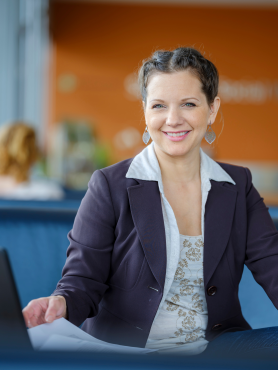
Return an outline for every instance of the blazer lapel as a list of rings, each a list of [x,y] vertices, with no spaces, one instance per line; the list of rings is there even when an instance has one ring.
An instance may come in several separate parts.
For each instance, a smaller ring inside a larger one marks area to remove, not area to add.
[[[211,189],[209,192],[205,210],[205,225],[204,248],[204,282],[206,286],[213,274],[224,252],[228,242],[231,230],[235,209],[237,195],[237,191],[234,185],[227,183],[211,181]]]
[[[160,193],[158,187],[158,183],[154,181],[135,180],[139,182],[139,185],[132,186],[127,189],[128,193],[132,217],[148,263],[153,274],[161,288],[163,291],[166,271],[166,240]]]

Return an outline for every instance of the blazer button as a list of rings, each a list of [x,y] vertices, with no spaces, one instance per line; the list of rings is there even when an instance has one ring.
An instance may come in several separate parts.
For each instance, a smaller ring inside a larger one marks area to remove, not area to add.
[[[217,324],[213,326],[212,329],[213,331],[217,331],[217,330],[221,329],[222,325],[223,324]]]
[[[218,289],[214,286],[212,286],[208,288],[207,291],[209,296],[212,296],[216,294],[217,290]]]

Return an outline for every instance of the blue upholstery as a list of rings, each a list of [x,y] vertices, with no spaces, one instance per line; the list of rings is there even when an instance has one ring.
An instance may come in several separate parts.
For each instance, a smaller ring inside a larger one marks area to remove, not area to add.
[[[84,196],[86,192],[86,189],[82,190],[74,190],[67,188],[63,188],[63,189],[65,196],[66,199],[77,200],[81,200]]]
[[[77,211],[78,208],[81,202],[82,197],[78,199],[54,200],[48,201],[24,200],[18,200],[0,199],[0,210],[9,208],[10,209],[19,208],[28,210],[37,209],[55,209],[59,210],[64,209],[71,209]]]
[[[47,296],[52,293],[61,275],[61,271],[65,261],[68,244],[67,234],[72,227],[75,215],[81,200],[46,201],[22,201],[0,200],[0,246],[5,247],[8,251],[18,288],[22,306],[26,305],[30,300],[38,297]],[[239,287],[239,294],[243,315],[253,328],[273,326],[278,326],[278,312],[261,287],[255,282],[250,271],[246,267]],[[270,208],[269,211],[278,230],[278,208]]]
[[[51,209],[49,204],[44,208],[38,206],[31,208],[28,202],[30,208],[24,208],[28,205],[21,204],[20,206],[5,207],[1,203],[0,208],[1,221],[0,224],[0,246],[5,247],[8,251],[20,297],[22,306],[24,306],[31,300],[35,298],[50,295],[55,288],[57,282],[60,278],[62,268],[64,264],[68,245],[67,234],[72,227],[77,208],[65,208],[59,209],[55,207]]]
[[[278,311],[272,303],[266,294],[261,286],[257,284],[248,268],[245,266],[242,278],[239,287],[239,299],[241,304],[243,316],[244,316],[251,326],[254,329],[273,326],[278,326]],[[273,207],[269,207],[269,212],[272,218],[278,231],[278,208]]]
[[[245,266],[242,278],[239,287],[239,299],[241,304],[242,310],[243,315],[253,329],[261,328],[265,327],[278,326],[278,311],[272,303],[261,286],[257,284],[252,275],[249,269]]]

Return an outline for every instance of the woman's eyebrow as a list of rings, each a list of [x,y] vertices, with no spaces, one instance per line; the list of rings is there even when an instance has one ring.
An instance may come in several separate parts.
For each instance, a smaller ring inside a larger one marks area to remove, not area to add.
[[[200,100],[195,97],[189,97],[181,99],[181,101],[184,101],[192,99],[199,101]],[[150,102],[156,101],[163,102],[165,101],[161,99],[153,98],[155,99],[150,100]]]
[[[187,97],[189,98],[184,98],[180,100],[183,101],[193,99],[198,101],[200,100],[195,97]]]
[[[161,99],[155,99],[157,98],[150,100],[150,102],[154,101],[158,101],[163,102],[165,101]]]

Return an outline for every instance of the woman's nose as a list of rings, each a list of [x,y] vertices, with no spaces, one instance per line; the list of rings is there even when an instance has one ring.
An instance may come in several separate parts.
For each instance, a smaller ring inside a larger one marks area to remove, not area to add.
[[[175,126],[183,123],[183,119],[180,113],[177,109],[169,109],[167,113],[166,124],[169,126]]]

